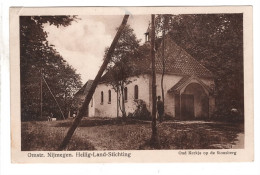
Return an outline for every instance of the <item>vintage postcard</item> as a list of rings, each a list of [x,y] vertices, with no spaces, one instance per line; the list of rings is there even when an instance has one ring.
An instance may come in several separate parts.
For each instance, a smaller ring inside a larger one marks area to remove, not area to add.
[[[253,59],[252,6],[226,6],[224,7],[105,7],[15,8],[10,8],[11,115],[11,139],[12,163],[125,163],[170,162],[237,162],[254,161],[253,116]]]

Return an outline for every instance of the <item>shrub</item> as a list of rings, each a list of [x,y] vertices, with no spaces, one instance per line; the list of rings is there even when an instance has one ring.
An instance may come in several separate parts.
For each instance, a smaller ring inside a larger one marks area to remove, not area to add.
[[[235,111],[235,112],[231,110],[229,111],[224,112],[226,113],[220,112],[215,112],[211,118],[211,120],[216,121],[226,122],[237,123],[243,123],[244,121],[244,117],[243,113],[239,111]]]
[[[163,120],[173,120],[174,119],[173,116],[166,113],[165,113],[163,117]]]
[[[139,99],[134,101],[136,102],[135,103],[136,109],[132,115],[132,113],[128,115],[130,117],[135,119],[144,120],[151,120],[151,113],[148,111],[146,103],[143,100]]]

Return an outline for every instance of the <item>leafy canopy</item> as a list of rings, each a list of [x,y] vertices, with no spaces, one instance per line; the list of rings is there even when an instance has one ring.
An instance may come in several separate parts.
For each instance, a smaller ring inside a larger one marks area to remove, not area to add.
[[[47,39],[48,34],[44,30],[43,25],[47,23],[50,25],[54,25],[58,27],[62,26],[66,27],[76,20],[76,16],[20,16],[20,65],[21,87],[21,114],[22,120],[40,120],[41,113],[40,109],[41,107],[41,88],[42,86],[42,103],[43,117],[53,113],[55,117],[61,118],[61,114],[46,84],[43,81],[41,86],[41,78],[43,76],[62,109],[65,116],[68,112],[72,97],[78,88],[82,86],[80,75],[76,74],[76,70],[71,67],[55,49],[53,45],[50,45]]]

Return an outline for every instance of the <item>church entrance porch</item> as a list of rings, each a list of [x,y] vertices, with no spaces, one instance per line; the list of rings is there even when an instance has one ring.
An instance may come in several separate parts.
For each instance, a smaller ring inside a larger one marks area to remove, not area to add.
[[[181,107],[180,119],[184,120],[199,119],[204,119],[209,117],[209,103],[208,96],[203,88],[200,84],[196,83],[192,83],[188,85],[187,85],[182,94],[181,93],[181,98],[180,109]]]
[[[191,77],[184,77],[169,90],[168,89],[168,93],[173,93],[174,95],[174,111],[175,117],[176,119],[185,120],[205,119],[210,118],[210,117],[214,111],[215,101],[213,88],[208,87],[207,85],[202,82],[199,78],[193,76]]]

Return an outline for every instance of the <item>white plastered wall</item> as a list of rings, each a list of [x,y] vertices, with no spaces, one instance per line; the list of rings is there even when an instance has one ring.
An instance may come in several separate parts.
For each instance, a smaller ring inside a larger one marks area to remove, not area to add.
[[[93,106],[89,105],[89,116],[110,117],[117,117],[117,96],[116,92],[112,88],[112,86],[103,83],[98,85],[94,94]],[[142,99],[147,105],[148,110],[151,112],[152,110],[151,86],[151,75],[141,75],[129,78],[133,82],[126,86],[128,90],[128,98],[125,104],[126,114],[133,113],[136,108],[134,100],[134,89],[135,85],[138,85],[139,95],[139,99]],[[164,76],[164,82],[165,108],[165,113],[172,116],[175,116],[175,110],[174,93],[168,93],[169,88],[170,89],[183,78],[183,76],[175,75],[168,75],[168,74]],[[161,87],[161,74],[156,74],[156,91],[158,97],[158,95],[162,96]],[[214,84],[214,81],[210,79],[201,79],[201,81],[210,87],[211,84]],[[108,103],[108,90],[111,90],[111,103]],[[101,104],[101,90],[104,94],[104,100],[103,104]],[[121,116],[121,112],[119,109],[119,116]]]
[[[163,84],[164,84],[163,89],[164,87],[165,106],[165,114],[172,115],[170,116],[175,116],[175,109],[174,94],[172,93],[168,93],[168,90],[172,88],[175,84],[179,82],[182,77],[183,76],[173,75],[164,75]],[[157,93],[157,96],[162,96],[161,84],[161,80],[162,76],[161,74],[156,74]]]
[[[104,83],[98,85],[94,94],[94,100],[93,107],[90,107],[93,113],[89,116],[108,117],[117,117],[117,94],[112,88],[112,86]],[[127,93],[128,98],[126,102],[125,103],[126,114],[132,113],[134,112],[136,108],[134,100],[134,91],[135,85],[138,85],[139,95],[139,99],[141,99],[145,101],[148,107],[149,101],[149,79],[147,75],[141,75],[137,77],[132,77],[128,79],[132,82],[126,86],[128,90],[128,95]],[[108,91],[111,90],[111,103],[108,102]],[[105,102],[101,103],[101,91],[103,91],[104,97],[104,101]],[[119,116],[121,116],[121,112],[119,108]]]

